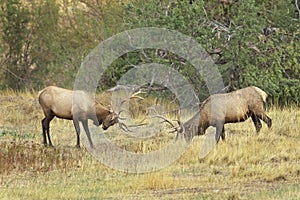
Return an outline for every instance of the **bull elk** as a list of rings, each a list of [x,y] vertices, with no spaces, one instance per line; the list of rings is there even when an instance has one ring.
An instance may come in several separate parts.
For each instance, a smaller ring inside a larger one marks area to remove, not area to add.
[[[94,125],[99,126],[102,124],[102,128],[105,130],[117,123],[119,124],[120,128],[126,131],[127,129],[126,125],[119,121],[119,114],[116,113],[106,108],[99,103],[94,101],[89,94],[83,91],[73,91],[58,87],[54,86],[49,86],[40,91],[38,95],[38,99],[44,113],[44,117],[42,121],[43,139],[43,144],[47,146],[47,139],[48,137],[49,146],[53,146],[50,137],[50,133],[49,129],[51,120],[55,117],[69,120],[73,120],[74,125],[77,137],[77,142],[76,147],[80,148],[80,129],[79,122],[81,122],[86,133],[90,146],[93,147],[93,144],[91,139],[90,132],[88,126],[88,119],[92,120]],[[75,93],[77,99],[75,104],[73,104],[73,96]]]
[[[262,127],[261,120],[265,122],[269,128],[272,126],[272,121],[270,117],[268,117],[265,111],[265,106],[267,95],[264,91],[259,88],[254,86],[244,88],[228,93],[215,94],[206,99],[200,106],[199,110],[191,119],[184,123],[178,122],[179,126],[175,127],[169,120],[165,119],[165,121],[172,125],[177,133],[176,139],[179,134],[183,134],[187,142],[191,141],[193,137],[197,135],[201,135],[205,134],[206,129],[210,126],[216,127],[216,132],[215,139],[217,144],[220,138],[225,141],[225,131],[224,124],[229,123],[243,122],[244,121],[251,117],[252,120],[256,129],[256,132],[259,133]]]

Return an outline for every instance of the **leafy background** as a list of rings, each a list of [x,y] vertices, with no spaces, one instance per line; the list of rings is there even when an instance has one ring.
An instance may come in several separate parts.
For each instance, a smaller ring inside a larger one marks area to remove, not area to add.
[[[116,34],[128,29],[140,27],[162,27],[176,30],[197,40],[212,57],[223,77],[225,85],[238,88],[254,85],[262,88],[269,94],[271,103],[278,105],[299,104],[300,98],[300,28],[300,3],[296,0],[250,0],[246,1],[236,0],[154,0],[150,1],[134,0],[74,0],[70,1],[58,0],[39,1],[11,0],[2,0],[0,4],[0,89],[28,90],[33,91],[38,90],[48,85],[56,85],[68,88],[72,88],[79,67],[86,55],[102,41]],[[102,77],[99,84],[102,90],[112,87],[123,74],[135,65],[141,63],[157,62],[165,64],[181,72],[194,86],[198,91],[201,99],[208,95],[205,91],[205,85],[201,77],[194,73],[193,67],[184,60],[169,52],[163,52],[164,56],[159,55],[156,49],[131,52],[119,58],[110,66]]]

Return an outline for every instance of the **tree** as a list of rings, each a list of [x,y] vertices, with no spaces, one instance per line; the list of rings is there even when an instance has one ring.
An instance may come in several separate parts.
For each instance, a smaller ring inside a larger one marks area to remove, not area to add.
[[[118,25],[111,23],[112,15],[118,12],[118,5],[117,1],[101,1],[85,0],[63,1],[59,3],[57,0],[41,1],[3,0],[0,4],[1,8],[0,15],[0,27],[1,31],[0,40],[0,75],[2,78],[0,82],[0,89],[6,88],[21,89],[39,89],[47,85],[57,84],[64,87],[72,87],[78,69],[83,59],[88,52],[104,39],[104,35],[112,32],[112,26],[118,27]],[[104,26],[104,20],[109,24]]]
[[[19,0],[11,0],[13,1],[2,2],[1,21],[1,44],[3,44],[3,48],[1,50],[2,60],[1,65],[1,69],[4,73],[4,77],[7,81],[7,85],[14,85],[23,82],[27,81],[26,77],[29,72],[30,61],[28,61],[29,43],[28,39],[30,36],[30,30],[28,27],[30,20],[30,13],[28,9],[24,8]]]
[[[255,85],[260,87],[268,93],[272,102],[283,104],[294,103],[299,104],[300,95],[299,60],[299,10],[294,1],[274,0],[265,1],[257,0],[246,1],[228,0],[216,1],[202,0],[189,2],[177,0],[170,1],[164,0],[156,0],[149,2],[138,0],[134,0],[125,5],[125,9],[124,20],[127,28],[146,27],[162,27],[179,31],[194,38],[210,53],[223,76],[226,85],[231,84],[235,87],[239,88],[251,85]],[[178,65],[179,71],[183,72],[190,80],[197,87],[203,88],[203,82],[195,77],[190,68]],[[169,56],[169,65],[179,60],[173,56],[171,61]]]

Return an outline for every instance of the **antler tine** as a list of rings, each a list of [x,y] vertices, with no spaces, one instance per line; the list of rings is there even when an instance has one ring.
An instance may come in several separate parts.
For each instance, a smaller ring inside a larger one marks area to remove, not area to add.
[[[176,121],[178,123],[178,127],[177,127],[169,120],[163,116],[159,114],[158,113],[156,109],[152,107],[150,108],[149,109],[153,110],[156,114],[156,115],[152,117],[156,117],[165,120],[162,122],[166,122],[171,125],[174,130],[170,131],[170,133],[174,133],[177,132],[176,139],[176,141],[179,135],[180,134],[184,134],[185,132],[185,128],[183,124],[180,120],[173,120]]]
[[[118,121],[118,124],[121,129],[126,132],[132,132],[129,128],[133,127],[137,127],[147,125],[147,123],[142,123],[147,119],[145,118],[142,120],[141,120],[139,124],[134,125],[130,124],[132,125],[126,125],[125,123]],[[120,120],[126,120],[126,118],[121,118],[119,117]],[[121,110],[119,113],[119,114],[124,111],[125,113],[125,110]]]
[[[164,117],[160,115],[156,115],[152,117],[155,118],[155,117],[163,119],[165,121],[161,121],[163,122],[161,123],[166,122],[172,126],[174,128],[176,128],[172,122]]]
[[[152,110],[157,114],[152,117],[153,118],[157,117],[158,118],[163,119],[162,123],[165,122],[166,122],[172,126],[176,131],[177,129],[173,123],[165,117],[159,114],[155,108],[152,107],[148,109],[151,110]]]
[[[118,119],[122,120],[126,120],[126,118],[121,118],[120,115],[122,112],[125,112],[125,110],[120,110],[117,115],[118,117]]]
[[[145,99],[144,98],[136,95],[143,93],[144,93],[146,92],[139,91],[137,92],[136,92],[133,94],[128,98],[124,99],[120,102],[119,107],[123,106],[121,105],[123,104],[129,100],[132,99],[137,98],[139,102],[140,101]]]
[[[130,99],[134,98],[138,98],[140,100],[144,100],[144,98],[136,95],[142,94],[146,94],[147,93],[140,90],[136,92],[131,95]]]
[[[128,125],[128,126],[124,123],[122,122],[118,122],[119,127],[124,131],[127,132],[132,132],[128,127],[137,127],[145,125],[148,125],[146,123],[142,123],[135,125]]]
[[[125,99],[121,101],[119,105],[120,108],[124,102],[125,104],[125,102],[129,100],[128,99]]]
[[[124,131],[127,132],[133,132],[130,130],[129,129],[127,126],[128,125],[126,125],[122,122],[118,122],[119,127]]]
[[[144,98],[139,96],[131,96],[130,99],[134,99],[135,98],[139,100],[137,101],[141,101],[145,99]]]
[[[147,125],[147,123],[140,123],[142,124],[132,125],[127,125],[130,127],[137,127]]]
[[[178,132],[184,134],[185,132],[185,128],[183,124],[180,120],[176,120],[178,124],[179,127],[177,129]]]

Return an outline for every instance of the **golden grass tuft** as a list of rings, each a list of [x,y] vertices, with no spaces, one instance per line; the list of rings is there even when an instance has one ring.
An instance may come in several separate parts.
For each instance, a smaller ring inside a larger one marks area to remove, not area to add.
[[[174,188],[176,187],[176,184],[178,184],[174,177],[171,177],[162,173],[148,173],[143,176],[143,180],[140,188],[138,189],[147,190],[160,190]]]

